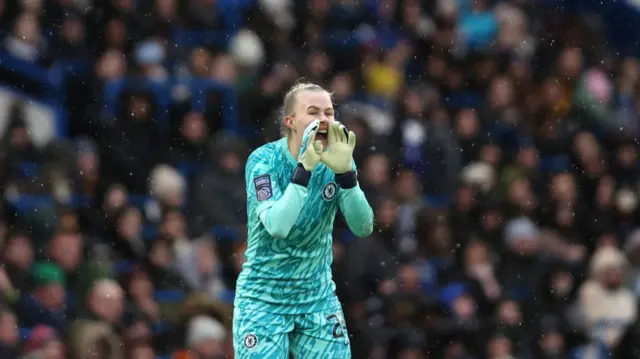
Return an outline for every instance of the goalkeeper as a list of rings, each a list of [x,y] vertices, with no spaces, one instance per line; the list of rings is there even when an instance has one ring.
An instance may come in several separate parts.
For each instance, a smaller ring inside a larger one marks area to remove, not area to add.
[[[339,206],[351,231],[359,237],[371,234],[373,226],[373,212],[359,186],[352,156],[356,141],[355,135],[334,119],[334,110],[330,94],[321,87],[313,84],[297,84],[285,95],[282,127],[284,138],[264,145],[253,152],[247,160],[246,173],[248,224],[248,246],[245,254],[246,260],[238,279],[233,317],[233,327],[235,358],[288,359],[290,351],[297,358],[351,358],[349,340],[340,303],[335,294],[335,285],[331,277],[333,222]]]

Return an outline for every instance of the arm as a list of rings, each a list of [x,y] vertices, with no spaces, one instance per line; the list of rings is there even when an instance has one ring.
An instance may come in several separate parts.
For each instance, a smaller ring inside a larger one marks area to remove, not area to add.
[[[339,196],[339,205],[349,228],[357,237],[364,237],[370,235],[373,230],[373,211],[368,202],[364,193],[359,186],[357,182],[357,173],[355,169],[350,172],[335,176],[336,182],[340,187]],[[352,167],[355,168],[355,163]]]
[[[311,173],[298,166],[295,171],[283,194],[278,186],[275,173],[266,159],[261,159],[259,154],[254,153],[247,161],[246,170],[246,183],[248,195],[248,209],[251,216],[251,210],[256,209],[253,215],[257,215],[261,223],[272,237],[281,239],[286,237],[296,222],[308,193],[307,186]]]
[[[287,187],[284,193],[280,199],[272,202],[270,206],[258,212],[258,215],[262,224],[271,236],[279,239],[286,238],[296,222],[308,193],[307,188],[298,184],[290,183]]]

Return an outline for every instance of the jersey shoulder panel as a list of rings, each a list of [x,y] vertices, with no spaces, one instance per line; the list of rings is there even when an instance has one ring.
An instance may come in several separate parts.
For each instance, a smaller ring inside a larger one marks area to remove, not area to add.
[[[245,168],[247,175],[251,173],[256,174],[263,170],[269,170],[271,166],[275,163],[279,148],[278,147],[278,141],[268,143],[254,150],[249,156],[247,160]]]

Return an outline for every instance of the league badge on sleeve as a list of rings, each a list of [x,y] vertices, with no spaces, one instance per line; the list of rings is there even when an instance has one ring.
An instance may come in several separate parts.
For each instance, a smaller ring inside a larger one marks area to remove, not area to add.
[[[328,201],[332,200],[335,196],[337,192],[337,185],[335,182],[331,182],[326,185],[325,186],[322,191],[322,196],[324,200]]]
[[[272,184],[270,175],[262,175],[254,179],[254,183],[257,200],[261,202],[270,199],[273,195]]]

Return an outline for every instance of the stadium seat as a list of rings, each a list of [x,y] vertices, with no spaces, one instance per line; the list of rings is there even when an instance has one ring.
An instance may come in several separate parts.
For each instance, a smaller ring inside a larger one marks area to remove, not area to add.
[[[211,46],[223,49],[227,47],[229,39],[225,32],[220,30],[202,30],[179,28],[175,28],[172,34],[172,41],[179,47],[183,47],[187,49],[203,46]]]
[[[189,180],[201,170],[202,166],[200,163],[194,162],[181,162],[176,164],[175,168],[185,179]]]
[[[39,167],[37,163],[31,162],[21,162],[19,165],[20,173],[21,171],[22,176],[28,179],[31,179],[36,178],[39,172]]]
[[[235,92],[230,86],[218,83],[214,81],[206,79],[193,79],[188,85],[191,91],[192,99],[192,110],[204,113],[207,111],[207,96],[213,91],[217,91],[221,96],[220,111],[223,123],[225,129],[234,133],[238,133],[239,128],[237,111],[237,100]]]
[[[177,303],[182,301],[186,297],[186,293],[180,290],[158,290],[154,292],[154,296],[155,300],[159,303]]]
[[[454,109],[471,108],[478,108],[482,105],[484,97],[480,94],[472,92],[456,92],[442,99],[442,103],[445,107]]]
[[[451,203],[451,199],[450,196],[444,195],[426,195],[424,198],[425,203],[430,207],[435,208],[447,208],[447,206]]]
[[[210,230],[210,234],[215,238],[219,240],[236,240],[238,237],[237,229],[226,226],[215,226]]]
[[[64,101],[64,91],[62,91],[63,77],[63,72],[60,67],[55,66],[50,69],[46,69],[41,67],[36,64],[16,58],[4,51],[0,51],[0,68],[4,71],[39,84],[39,94],[60,101]],[[22,89],[22,85],[18,88],[19,84],[11,84],[18,89]]]
[[[225,290],[219,295],[218,299],[225,303],[232,304],[234,300],[235,296],[235,291],[231,290]]]
[[[142,237],[145,240],[153,240],[157,237],[158,233],[158,229],[157,225],[152,224],[148,224],[143,226]]]
[[[540,158],[540,163],[539,168],[541,172],[548,172],[555,173],[562,172],[567,170],[569,165],[569,155],[555,155],[553,156],[544,156]]]
[[[19,334],[22,339],[23,340],[27,340],[31,334],[32,328],[21,327],[20,329],[19,327]]]
[[[114,272],[118,275],[123,275],[131,272],[132,271],[135,264],[134,262],[123,260],[119,260],[121,261],[117,261],[114,265]]]

